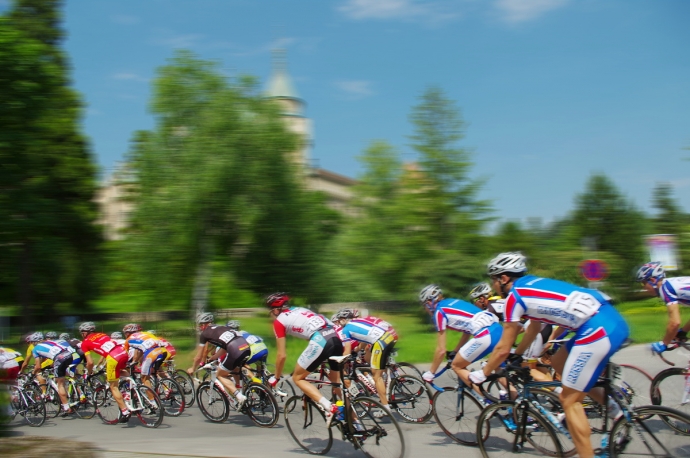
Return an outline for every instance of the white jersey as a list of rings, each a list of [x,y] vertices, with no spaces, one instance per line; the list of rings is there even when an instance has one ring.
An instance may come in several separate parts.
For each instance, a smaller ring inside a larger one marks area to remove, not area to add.
[[[665,279],[659,291],[660,296],[666,304],[678,303],[686,306],[690,306],[690,277],[676,277]]]
[[[299,307],[292,307],[287,311],[280,313],[274,321],[274,332],[277,338],[284,337],[288,335],[307,340],[316,332],[329,326],[329,321],[324,317],[305,308]]]

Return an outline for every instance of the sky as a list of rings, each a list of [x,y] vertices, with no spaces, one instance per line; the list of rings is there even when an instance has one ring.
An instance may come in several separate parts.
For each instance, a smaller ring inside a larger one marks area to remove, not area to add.
[[[537,216],[547,223],[568,214],[592,173],[605,173],[638,208],[651,212],[652,189],[660,182],[669,182],[683,210],[690,211],[690,146],[690,0],[642,0],[289,0],[67,0],[64,9],[65,47],[73,66],[73,80],[87,107],[83,126],[104,176],[125,157],[133,131],[154,128],[154,120],[147,110],[156,69],[172,57],[175,49],[189,49],[204,59],[218,61],[227,75],[252,74],[266,84],[271,74],[271,49],[282,48],[287,52],[288,70],[298,94],[307,104],[305,115],[313,121],[315,145],[311,153],[318,166],[354,178],[363,171],[357,157],[373,140],[384,140],[396,147],[406,162],[416,159],[408,140],[413,131],[408,115],[428,86],[439,86],[460,110],[467,127],[461,145],[472,151],[472,176],[487,179],[479,197],[492,200],[496,217],[515,221]]]

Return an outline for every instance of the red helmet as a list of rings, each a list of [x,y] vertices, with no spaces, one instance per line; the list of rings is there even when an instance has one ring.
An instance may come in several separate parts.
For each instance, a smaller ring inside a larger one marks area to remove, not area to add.
[[[290,299],[286,293],[280,292],[269,295],[266,299],[266,305],[270,308],[280,308],[286,305]]]

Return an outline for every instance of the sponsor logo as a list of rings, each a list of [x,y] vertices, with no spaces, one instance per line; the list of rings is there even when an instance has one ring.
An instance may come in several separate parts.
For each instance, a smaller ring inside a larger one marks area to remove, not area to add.
[[[537,309],[538,314],[542,315],[555,317],[559,317],[567,321],[574,322],[578,320],[576,316],[561,309],[549,308],[550,307],[539,306]]]
[[[292,330],[293,332],[298,333],[303,333],[304,331],[304,329],[300,327],[294,326],[293,325]]]
[[[481,345],[481,343],[479,342],[474,342],[468,349],[466,352],[463,353],[470,355],[474,353]]]
[[[593,352],[584,352],[580,354],[570,370],[567,379],[569,383],[575,385],[584,367],[589,360],[593,356]]]

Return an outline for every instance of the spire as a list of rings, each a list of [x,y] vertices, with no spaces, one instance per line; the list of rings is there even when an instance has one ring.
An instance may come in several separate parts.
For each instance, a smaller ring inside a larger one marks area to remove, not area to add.
[[[300,99],[287,73],[287,67],[286,50],[281,48],[272,51],[273,57],[273,70],[270,82],[269,83],[266,92],[267,97],[294,99]]]

